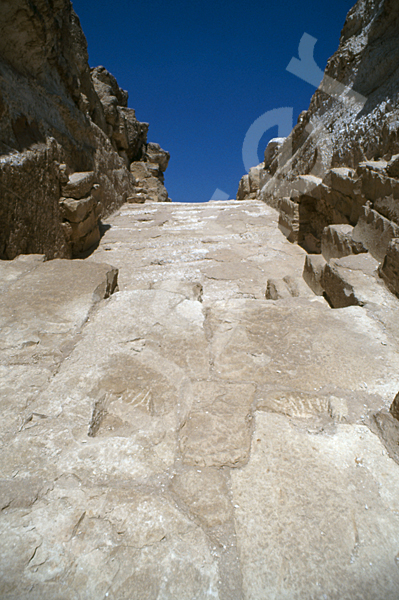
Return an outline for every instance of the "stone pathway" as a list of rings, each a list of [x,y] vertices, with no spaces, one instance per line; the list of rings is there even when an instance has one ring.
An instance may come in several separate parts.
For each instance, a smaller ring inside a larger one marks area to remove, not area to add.
[[[388,409],[399,388],[399,347],[394,324],[398,322],[399,302],[381,289],[369,304],[333,310],[301,280],[306,252],[286,240],[277,227],[277,212],[261,203],[228,201],[203,204],[165,204],[125,205],[105,223],[107,230],[96,253],[84,261],[42,261],[42,257],[23,257],[0,265],[4,309],[1,313],[2,389],[0,520],[0,594],[3,599],[156,600],[281,600],[397,600],[399,593],[399,468],[377,435],[374,414]],[[278,300],[266,300],[265,292],[270,279],[280,291]],[[119,269],[119,291],[113,293],[115,272],[108,264]],[[375,310],[378,301],[391,310]]]

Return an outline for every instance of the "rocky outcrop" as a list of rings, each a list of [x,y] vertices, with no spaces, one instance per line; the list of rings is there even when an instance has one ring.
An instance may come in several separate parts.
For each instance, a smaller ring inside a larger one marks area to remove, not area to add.
[[[259,178],[261,183],[255,195],[280,211],[280,227],[290,241],[296,242],[312,253],[320,253],[324,229],[333,225],[354,226],[353,243],[363,245],[380,263],[384,261],[391,240],[399,237],[399,156],[399,74],[398,70],[399,48],[399,6],[395,0],[379,0],[373,3],[366,0],[359,0],[349,13],[342,34],[338,50],[328,62],[323,80],[311,101],[309,109],[301,114],[295,127],[287,139],[282,142]],[[396,270],[385,267],[385,279],[392,289],[398,289],[397,282],[388,280]],[[272,144],[268,153],[272,153]]]
[[[59,0],[49,3],[44,0],[5,0],[0,7],[0,175],[1,205],[0,258],[12,259],[20,253],[44,253],[48,257],[71,257],[85,249],[90,242],[98,241],[98,219],[108,214],[136,193],[135,180],[129,168],[132,161],[145,160],[148,124],[137,121],[134,110],[127,107],[128,93],[120,89],[114,77],[101,66],[91,71],[88,64],[87,43],[70,0]],[[77,199],[64,190],[65,178],[75,173],[89,173],[96,188],[94,194],[88,190]],[[72,210],[68,198],[87,201]],[[83,221],[75,221],[83,214]]]
[[[136,180],[135,194],[132,198],[128,198],[128,202],[143,202],[147,201],[166,202],[170,201],[170,199],[164,185],[164,172],[167,168],[170,156],[169,153],[161,149],[159,144],[151,143],[143,145],[142,152],[142,161],[131,162],[130,169]]]
[[[269,141],[264,153],[264,162],[250,169],[247,175],[243,176],[240,181],[236,197],[237,200],[244,200],[260,198],[260,191],[264,185],[272,176],[276,171],[278,164],[278,158],[279,152],[286,138],[274,138]]]

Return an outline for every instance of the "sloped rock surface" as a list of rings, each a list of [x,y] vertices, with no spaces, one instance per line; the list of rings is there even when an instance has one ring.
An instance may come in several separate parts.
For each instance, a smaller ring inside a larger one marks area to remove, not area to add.
[[[347,599],[396,599],[399,580],[397,561],[399,546],[399,465],[392,459],[388,436],[375,426],[374,414],[388,411],[399,389],[398,300],[381,285],[385,293],[379,314],[370,294],[364,305],[335,310],[308,288],[276,300],[264,298],[268,280],[281,281],[292,291],[300,278],[306,254],[302,248],[289,243],[278,229],[278,213],[263,203],[250,201],[181,205],[163,203],[144,205],[126,204],[107,221],[108,228],[97,250],[86,261],[44,261],[40,255],[0,263],[2,290],[7,307],[2,345],[2,405],[0,470],[1,596],[8,599],[55,598],[206,598],[233,599],[336,597]],[[115,269],[119,270],[119,291],[106,298],[115,284]]]

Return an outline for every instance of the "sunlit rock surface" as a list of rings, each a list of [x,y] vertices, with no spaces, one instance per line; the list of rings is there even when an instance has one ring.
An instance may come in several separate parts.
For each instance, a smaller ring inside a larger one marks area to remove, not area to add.
[[[0,263],[2,297],[1,380],[0,596],[9,599],[204,599],[237,600],[327,598],[397,600],[399,585],[399,469],[397,462],[397,420],[388,410],[399,389],[398,299],[386,289],[364,254],[330,261],[359,298],[357,305],[334,309],[303,282],[305,250],[288,242],[278,227],[278,212],[261,202],[244,200],[201,204],[126,204],[105,223],[108,227],[96,252],[84,261],[43,261],[44,256],[31,256]],[[265,299],[269,281],[284,297]]]

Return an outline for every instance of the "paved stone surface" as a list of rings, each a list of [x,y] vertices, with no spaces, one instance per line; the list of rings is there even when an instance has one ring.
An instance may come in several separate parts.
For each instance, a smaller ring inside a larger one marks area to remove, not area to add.
[[[386,291],[372,290],[363,305],[334,309],[300,282],[306,253],[288,242],[278,228],[276,211],[257,201],[228,201],[203,204],[126,204],[110,218],[99,248],[86,261],[43,261],[40,255],[0,264],[2,298],[2,408],[0,470],[0,596],[9,599],[219,600],[308,599],[397,599],[399,586],[399,466],[376,433],[374,414],[387,412],[399,389],[398,300]],[[287,293],[278,300],[265,299],[268,281],[285,282]],[[109,266],[119,269],[119,289],[108,298],[113,271]]]

